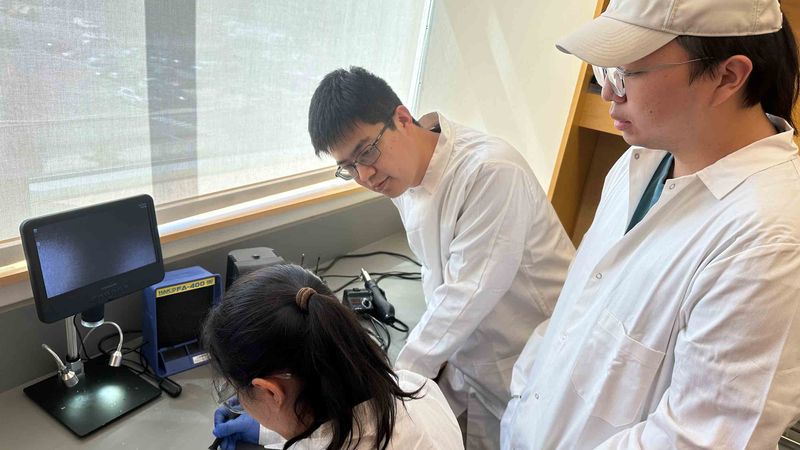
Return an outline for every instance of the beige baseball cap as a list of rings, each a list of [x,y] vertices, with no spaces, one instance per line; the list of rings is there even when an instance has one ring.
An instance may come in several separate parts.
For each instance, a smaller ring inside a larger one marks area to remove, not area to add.
[[[630,63],[649,55],[680,35],[703,36],[741,36],[773,33],[781,29],[783,19],[778,0],[611,0],[606,10],[598,17],[557,42],[556,46],[560,51],[574,55],[592,65],[603,67],[615,67]]]

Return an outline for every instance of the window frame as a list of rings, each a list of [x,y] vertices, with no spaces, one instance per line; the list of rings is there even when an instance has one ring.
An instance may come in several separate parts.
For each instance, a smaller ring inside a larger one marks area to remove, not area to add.
[[[335,164],[317,169],[274,179],[156,205],[159,226],[185,221],[194,217],[205,215],[204,219],[192,225],[161,234],[162,244],[241,223],[279,214],[291,209],[300,208],[322,202],[333,201],[344,196],[356,196],[368,191],[352,182],[318,191],[313,191],[307,195],[284,202],[279,200],[273,204],[267,204],[256,210],[219,219],[218,213],[226,209],[267,197],[277,196],[321,184],[334,178]],[[435,0],[424,0],[416,51],[413,63],[411,84],[408,95],[408,108],[416,114],[421,92],[435,4]],[[0,241],[0,289],[27,280],[28,274],[19,236]],[[378,194],[370,193],[362,201],[374,199]],[[0,302],[0,306],[17,302],[13,300],[9,302]]]

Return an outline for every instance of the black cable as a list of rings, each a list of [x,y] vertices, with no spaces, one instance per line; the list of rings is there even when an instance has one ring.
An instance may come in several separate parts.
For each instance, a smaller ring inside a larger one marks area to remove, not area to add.
[[[84,339],[77,324],[77,314],[73,316],[73,324],[81,345],[85,359],[84,362],[89,360],[90,359],[84,343]],[[81,359],[79,353],[79,359]]]
[[[387,352],[391,345],[391,334],[383,323],[379,321],[370,315],[366,315],[370,320],[372,324],[373,328],[379,336],[379,339],[386,345],[381,345],[382,349]],[[381,337],[378,328],[382,330],[385,336],[385,340]]]
[[[77,314],[73,318],[73,325],[81,345],[81,348],[83,352],[84,358],[80,358],[85,362],[91,359],[85,346],[85,339],[81,332],[77,324]],[[105,356],[110,356],[111,352],[102,349],[101,344],[111,338],[119,335],[119,333],[113,333],[113,332],[98,340],[97,349],[99,353]],[[140,344],[137,348],[133,348],[122,346],[122,352],[123,356],[139,349],[144,345]],[[122,330],[123,334],[130,333],[140,333],[140,330]]]
[[[368,328],[363,324],[362,327],[371,339],[376,342],[377,346],[378,344],[381,349],[383,349],[385,344],[382,338],[379,334],[375,326],[370,323],[372,325],[372,329]]]
[[[400,320],[396,318],[395,318],[393,322],[393,323],[387,325],[390,327],[400,332],[408,334],[409,330],[409,326]],[[398,323],[400,326],[402,327],[398,327]]]
[[[324,278],[344,278],[348,279],[345,283],[332,290],[333,293],[338,293],[362,279],[361,274],[352,276],[337,274],[324,275],[324,272],[331,269],[339,260],[347,258],[360,258],[373,256],[382,254],[397,257],[408,261],[420,267],[420,263],[408,256],[398,253],[381,251],[367,253],[344,255],[334,258],[330,263],[323,267],[317,269],[316,274],[327,284]],[[406,334],[410,331],[407,324],[398,319],[394,319],[392,323],[385,324],[368,314],[361,314],[368,318],[374,332],[368,332],[373,335],[381,348],[387,352],[391,344],[391,334],[387,327],[389,327],[399,332]],[[388,278],[417,281],[421,280],[421,274],[418,272],[390,271],[391,272],[372,272],[376,285],[382,280]]]
[[[177,397],[182,391],[180,384],[168,377],[162,377],[156,374],[151,370],[147,361],[141,352],[137,350],[136,352],[139,356],[139,362],[137,363],[126,359],[127,362],[139,365],[141,368],[139,375],[145,375],[156,383],[157,383],[158,387],[172,397]],[[132,371],[134,369],[129,367]]]
[[[380,348],[385,352],[387,351],[388,347],[385,341],[378,330],[374,323],[370,320],[370,325],[372,326],[372,330],[366,330],[368,334],[372,336],[377,342]]]
[[[323,273],[333,267],[335,263],[342,259],[353,258],[360,258],[373,256],[380,255],[386,255],[395,257],[406,260],[416,265],[421,267],[421,264],[409,256],[394,252],[382,251],[373,252],[358,254],[353,254],[341,255],[336,257],[327,265],[317,269],[317,275]]]
[[[181,390],[180,384],[168,377],[160,377],[152,371],[146,359],[140,349],[147,343],[143,340],[138,346],[133,348],[127,347],[123,347],[123,358],[123,362],[127,363],[126,367],[138,376],[146,376],[157,383],[158,387],[169,394],[174,397],[180,394]],[[114,336],[118,336],[117,332],[103,337],[99,340],[97,345],[98,351],[104,355],[108,356],[110,352],[102,348],[103,344]],[[140,361],[134,361],[124,357],[131,353],[137,353]],[[141,333],[141,330],[123,330],[123,335],[134,333]],[[139,368],[131,367],[130,364],[139,366]],[[166,383],[172,384],[170,386],[165,387]]]
[[[395,278],[405,280],[409,280],[416,281],[421,280],[421,274],[417,273],[407,272],[393,272],[383,273],[377,272],[371,275],[375,275],[375,282],[378,283],[382,280],[386,278]]]
[[[378,276],[385,278],[390,278],[415,279],[421,279],[421,274],[418,272],[406,272],[394,271],[392,272],[371,272],[370,275]],[[352,278],[356,277],[360,279],[361,275],[354,275],[332,274],[326,274],[323,278]]]
[[[383,324],[378,321],[376,321],[383,330],[385,331],[386,335],[386,345],[385,352],[389,353],[388,352],[391,345],[391,334],[384,324]]]
[[[362,258],[380,255],[386,255],[402,259],[421,267],[421,264],[411,257],[400,253],[385,251],[377,251],[368,253],[340,255],[336,257],[329,263],[325,266],[320,268],[317,261],[317,266],[315,273],[321,280],[327,284],[326,278],[349,278],[349,280],[342,285],[331,291],[335,294],[340,292],[358,281],[362,277],[359,275],[350,276],[344,275],[325,275],[325,272],[329,270],[339,261],[343,259],[354,258]],[[421,280],[421,275],[417,272],[406,272],[395,271],[391,272],[376,272],[371,274],[376,277],[376,283],[382,279],[389,277],[410,280]]]
[[[109,340],[115,337],[119,337],[119,333],[111,333],[99,339],[97,346],[97,350],[102,354],[108,356],[111,352],[103,349],[102,345]],[[123,349],[128,351],[123,351],[123,355],[128,354],[141,348],[144,344],[143,343],[133,349],[129,347],[123,347]],[[141,330],[122,330],[123,337],[128,334],[133,334],[137,333],[141,334]]]
[[[123,357],[122,362],[126,363],[125,366],[135,374],[140,376],[147,373],[147,368],[141,364],[142,357],[141,348],[145,345],[144,341],[135,347],[131,347],[123,346],[121,350]],[[103,348],[103,344],[119,334],[117,333],[113,333],[100,338],[97,344],[97,349],[102,355],[109,356],[112,352]],[[139,355],[140,363],[124,357],[129,354],[134,353]],[[137,333],[141,333],[141,330],[123,330],[123,335]],[[137,365],[140,367],[132,367],[131,364]]]
[[[361,278],[360,274],[359,276],[355,276],[343,285],[332,291],[334,294],[340,292],[346,288],[357,282],[361,279]]]
[[[414,272],[375,272],[370,274],[375,276],[376,284],[386,278],[395,278],[405,280],[416,281],[421,280],[421,274]],[[350,276],[344,275],[326,275],[325,278],[329,277],[342,278],[350,278],[346,283],[332,290],[333,293],[337,293],[357,282],[361,279],[361,275],[354,275]]]
[[[142,375],[146,376],[157,383],[158,387],[172,397],[177,397],[182,391],[181,385],[168,377],[161,377],[150,370],[149,365],[141,352],[142,351],[137,351],[139,358],[139,362],[128,360],[123,360],[128,363],[137,365],[142,369],[137,369],[133,367],[127,366],[129,370],[135,371],[138,375]]]
[[[140,357],[140,362],[128,359],[123,358],[123,362],[126,363],[126,367],[137,375],[141,376],[142,375],[148,375],[148,367],[144,364],[141,363],[141,352],[137,351],[136,352]]]
[[[331,291],[335,294],[341,291],[345,288],[351,285],[359,280],[361,276],[347,275],[325,275],[324,277],[320,275],[320,279],[327,285],[327,278],[348,278],[349,280],[343,285]]]
[[[393,271],[388,272],[373,272],[371,275],[387,277],[408,278],[421,278],[420,272]]]
[[[138,353],[139,357],[139,361],[140,365],[144,367],[145,369],[149,370],[149,364],[141,351],[139,352]]]

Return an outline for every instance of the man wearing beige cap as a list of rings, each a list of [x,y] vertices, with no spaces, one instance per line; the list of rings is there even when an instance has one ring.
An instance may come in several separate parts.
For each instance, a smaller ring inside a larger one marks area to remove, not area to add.
[[[538,330],[515,365],[511,389],[512,399],[503,417],[501,446],[506,449],[648,448],[774,449],[783,430],[800,416],[800,167],[791,116],[800,78],[795,41],[776,0],[612,0],[604,14],[558,43],[557,47],[592,64],[615,125],[631,147],[608,173],[594,222],[582,241],[546,331]]]

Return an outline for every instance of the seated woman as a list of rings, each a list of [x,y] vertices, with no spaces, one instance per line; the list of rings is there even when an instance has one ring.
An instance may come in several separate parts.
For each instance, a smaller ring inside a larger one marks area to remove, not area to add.
[[[455,416],[435,383],[417,374],[406,371],[393,372],[386,356],[360,325],[354,313],[340,303],[325,284],[313,274],[295,264],[267,267],[241,278],[228,290],[223,301],[212,309],[204,324],[203,341],[219,379],[216,384],[223,399],[234,396],[238,401],[229,402],[215,413],[215,433],[224,450],[233,449],[239,440],[265,445],[282,444],[284,449],[463,449],[462,438]]]

